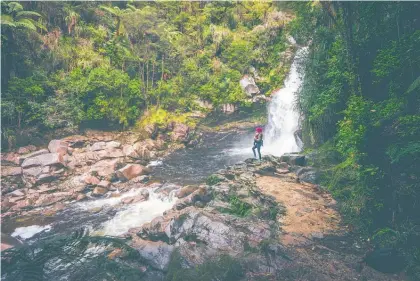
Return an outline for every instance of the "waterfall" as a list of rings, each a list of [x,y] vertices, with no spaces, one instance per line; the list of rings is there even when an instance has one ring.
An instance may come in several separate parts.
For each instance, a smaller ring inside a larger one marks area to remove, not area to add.
[[[273,97],[268,106],[268,123],[265,129],[265,137],[263,151],[264,154],[268,153],[276,156],[280,156],[285,153],[290,152],[299,152],[302,148],[303,144],[299,137],[295,137],[295,133],[299,128],[299,114],[295,106],[296,95],[299,90],[303,80],[302,76],[298,70],[300,62],[305,56],[307,52],[307,47],[303,47],[298,50],[291,66],[289,74],[285,81],[283,88],[273,93]]]

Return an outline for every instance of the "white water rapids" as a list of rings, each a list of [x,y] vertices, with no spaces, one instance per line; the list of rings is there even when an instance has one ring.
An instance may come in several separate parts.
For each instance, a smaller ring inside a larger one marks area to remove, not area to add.
[[[295,133],[299,128],[299,113],[295,106],[296,96],[303,81],[303,77],[298,70],[301,61],[307,53],[307,46],[297,51],[288,76],[285,81],[283,88],[273,93],[273,97],[268,107],[268,123],[265,129],[265,136],[264,145],[261,151],[265,154],[271,154],[276,156],[280,156],[289,152],[297,152],[301,151],[303,144],[299,137],[295,137]]]

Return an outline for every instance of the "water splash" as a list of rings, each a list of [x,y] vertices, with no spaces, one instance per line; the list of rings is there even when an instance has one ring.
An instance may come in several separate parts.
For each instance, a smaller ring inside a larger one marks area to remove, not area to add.
[[[129,229],[141,226],[145,223],[149,222],[156,217],[162,215],[164,211],[170,209],[176,201],[173,190],[168,196],[159,193],[155,193],[154,190],[149,189],[149,200],[132,204],[131,204],[117,212],[113,218],[103,223],[99,229],[92,234],[97,235],[105,235],[118,236],[128,232]]]
[[[265,132],[265,138],[263,152],[278,156],[288,152],[299,152],[302,148],[303,144],[299,137],[295,137],[295,133],[299,128],[299,114],[295,106],[295,99],[303,80],[302,76],[298,70],[301,61],[307,53],[308,47],[303,47],[297,51],[288,76],[285,81],[283,88],[275,92],[271,101],[268,107],[268,123]]]
[[[14,232],[10,235],[13,237],[18,237],[25,240],[30,238],[39,233],[45,231],[47,232],[51,230],[53,226],[49,225],[42,226],[36,225],[30,225],[32,226],[20,227],[16,228]]]

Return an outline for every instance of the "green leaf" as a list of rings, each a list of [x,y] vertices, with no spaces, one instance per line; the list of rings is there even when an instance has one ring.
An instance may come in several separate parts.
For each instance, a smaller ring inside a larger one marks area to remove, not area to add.
[[[17,13],[16,16],[17,19],[21,18],[32,17],[42,17],[42,15],[36,12],[30,11],[21,11]]]
[[[420,88],[420,75],[409,87],[406,93],[409,94],[415,90],[419,88]]]

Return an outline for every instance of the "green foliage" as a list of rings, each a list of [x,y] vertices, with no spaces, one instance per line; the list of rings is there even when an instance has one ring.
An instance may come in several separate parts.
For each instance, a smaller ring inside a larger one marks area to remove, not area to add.
[[[252,207],[251,205],[245,202],[240,200],[237,196],[233,195],[230,195],[228,200],[230,205],[229,213],[236,215],[240,217],[244,217],[250,214]]]
[[[288,63],[279,63],[287,44],[282,30],[287,20],[278,20],[278,15],[282,15],[271,2],[227,3],[204,3],[174,2],[170,4],[161,1],[144,3],[66,2],[42,3],[2,2],[2,88],[7,100],[5,106],[4,125],[11,129],[22,129],[26,126],[37,126],[42,130],[63,127],[77,129],[79,125],[95,127],[101,124],[122,128],[132,125],[148,109],[156,107],[169,112],[177,112],[177,117],[195,110],[207,110],[199,107],[197,100],[211,102],[215,107],[228,103],[248,107],[250,102],[239,86],[239,80],[252,69],[256,69],[260,78],[255,82],[267,96],[274,89],[281,87],[287,71]],[[43,83],[37,84],[32,73],[44,73]],[[60,110],[50,109],[56,105]],[[28,102],[19,102],[28,98]]]
[[[419,246],[414,242],[418,237],[418,229],[404,230],[406,224],[419,224],[416,215],[420,212],[418,201],[420,197],[418,179],[420,147],[418,141],[420,137],[420,105],[418,81],[420,70],[420,54],[418,46],[420,39],[416,14],[419,10],[419,4],[403,5],[396,3],[358,3],[321,2],[317,3],[294,3],[289,5],[298,15],[289,27],[301,43],[312,41],[308,59],[304,64],[305,78],[299,101],[299,107],[305,116],[303,127],[305,144],[313,148],[313,164],[324,171],[322,181],[339,201],[346,220],[368,236],[372,236],[378,245],[402,248],[412,263],[418,259],[416,252]],[[412,267],[412,275],[419,275],[419,267]]]
[[[219,177],[220,176],[214,175],[210,175],[206,180],[207,185],[212,186],[218,184],[218,183],[223,181],[224,180]]]

